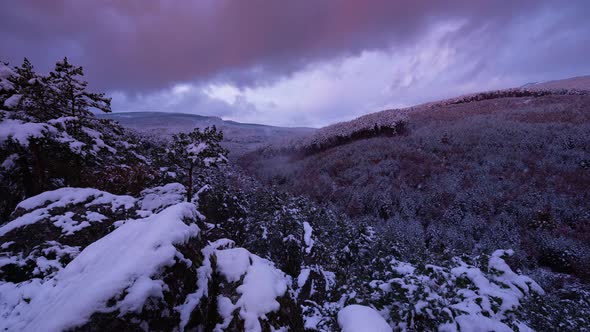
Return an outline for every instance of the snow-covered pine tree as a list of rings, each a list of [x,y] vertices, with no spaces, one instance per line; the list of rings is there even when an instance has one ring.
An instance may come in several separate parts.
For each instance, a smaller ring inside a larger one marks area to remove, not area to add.
[[[187,196],[187,201],[191,202],[192,198],[194,175],[194,171],[198,168],[207,168],[218,164],[227,162],[226,154],[229,152],[219,144],[223,139],[223,132],[212,125],[212,127],[206,127],[202,132],[198,127],[189,133],[181,133],[173,136],[173,140],[170,146],[167,150],[167,154],[170,161],[183,172],[186,178]]]
[[[50,73],[49,79],[50,83],[57,91],[57,100],[60,106],[60,110],[67,116],[78,117],[80,121],[87,116],[91,116],[90,108],[95,108],[105,112],[112,112],[110,107],[111,99],[106,97],[104,93],[91,93],[86,90],[88,83],[81,79],[84,75],[82,66],[75,66],[69,63],[66,56],[63,60],[56,63],[54,71]]]
[[[23,64],[19,67],[13,68],[16,75],[12,76],[13,86],[15,87],[16,93],[13,98],[16,98],[15,102],[8,106],[17,111],[24,112],[26,117],[31,120],[37,122],[43,122],[60,116],[57,111],[59,108],[56,102],[56,91],[48,87],[48,78],[39,75],[34,71],[34,67],[28,59],[24,58]]]

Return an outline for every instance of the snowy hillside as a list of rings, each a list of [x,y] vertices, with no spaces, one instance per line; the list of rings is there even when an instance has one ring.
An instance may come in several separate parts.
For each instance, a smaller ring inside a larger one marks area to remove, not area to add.
[[[586,297],[590,288],[589,200],[590,172],[590,95],[582,90],[530,91],[508,90],[461,97],[401,110],[388,110],[367,115],[355,120],[326,127],[301,140],[248,154],[239,159],[240,165],[262,182],[297,195],[305,195],[341,214],[347,215],[354,223],[371,225],[385,242],[393,245],[404,260],[429,264],[428,259],[449,260],[461,255],[493,254],[497,248],[514,248],[515,255],[508,260],[530,273],[547,294],[526,302],[532,309],[526,313],[533,329],[545,330],[549,324],[559,326],[564,330],[587,330],[588,322],[584,316],[590,307]]]
[[[514,98],[525,98],[534,99],[549,96],[569,96],[590,95],[590,77],[585,76],[571,79],[536,84],[522,88],[492,91],[470,94],[440,101],[432,102],[407,108],[386,110],[365,115],[350,121],[338,123],[321,128],[305,136],[291,138],[288,142],[276,142],[268,149],[281,151],[288,150],[315,152],[362,138],[385,136],[403,135],[406,130],[406,124],[411,114],[423,112],[435,112],[453,105],[472,103],[488,100]]]
[[[553,90],[564,89],[583,90],[590,91],[590,75],[586,76],[580,76],[566,79],[556,80],[544,82],[533,83],[525,85],[524,87],[530,89],[544,89]]]

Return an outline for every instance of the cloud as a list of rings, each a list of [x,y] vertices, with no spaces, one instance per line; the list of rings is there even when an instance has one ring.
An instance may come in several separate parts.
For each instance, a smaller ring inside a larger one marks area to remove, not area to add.
[[[23,0],[5,5],[0,13],[0,58],[17,64],[26,55],[44,72],[58,59],[67,54],[74,63],[84,66],[92,88],[113,92],[115,110],[162,110],[213,114],[234,119],[278,124],[315,125],[346,119],[384,107],[412,104],[460,93],[500,86],[590,73],[590,24],[587,19],[590,9],[590,2],[583,0],[562,1],[542,0],[507,1],[433,0],[400,1],[386,0],[245,1],[213,0],[184,1],[134,0],[127,1]]]

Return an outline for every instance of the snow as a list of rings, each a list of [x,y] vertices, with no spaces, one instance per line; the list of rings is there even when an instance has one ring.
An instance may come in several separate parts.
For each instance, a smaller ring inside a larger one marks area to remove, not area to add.
[[[498,272],[498,275],[494,276],[494,280],[502,284],[507,285],[515,292],[522,290],[526,292],[533,291],[541,295],[545,294],[544,290],[535,282],[530,278],[526,276],[516,274],[501,257],[506,256],[510,256],[514,255],[513,250],[497,250],[491,255],[488,267]]]
[[[87,247],[62,270],[49,280],[42,282],[37,279],[19,284],[7,283],[0,285],[0,329],[7,330],[52,331],[66,330],[85,323],[93,312],[100,311],[108,311],[119,309],[121,313],[141,310],[146,299],[151,296],[161,296],[166,287],[161,281],[152,279],[164,267],[172,265],[177,252],[173,244],[181,244],[198,235],[200,229],[194,224],[188,225],[183,222],[183,218],[196,218],[196,207],[188,203],[180,203],[147,218],[127,222],[109,234]],[[124,292],[125,296],[114,308],[106,308],[106,301]],[[29,297],[29,302],[22,300]]]
[[[279,310],[280,304],[275,299],[285,294],[287,287],[287,281],[285,275],[274,267],[271,262],[254,255],[252,255],[252,264],[248,269],[242,285],[237,288],[238,293],[243,294],[236,304],[240,309],[240,316],[244,321],[245,331],[260,332],[261,328],[259,318],[266,318],[265,314]]]
[[[75,116],[63,116],[65,117],[61,117],[53,119],[48,120],[47,123],[51,124],[51,125],[55,126],[57,125],[63,129],[65,129],[68,122],[74,122],[79,120],[79,118]]]
[[[100,213],[91,211],[87,211],[85,217],[88,221],[95,222],[101,222],[106,219],[107,219],[107,217]]]
[[[307,222],[303,222],[304,232],[304,241],[306,246],[305,251],[308,255],[311,252],[314,242],[313,238],[312,240],[312,235],[313,229],[309,223]]]
[[[138,202],[139,206],[141,210],[157,212],[164,208],[177,203],[182,202],[185,200],[186,191],[184,186],[179,183],[170,183],[162,186],[146,189],[141,192],[141,197]]]
[[[440,327],[438,331],[445,332],[456,332],[460,331],[481,332],[487,332],[491,331],[498,332],[514,332],[510,327],[503,323],[489,318],[484,316],[461,315],[456,318],[456,320],[460,327],[460,330],[457,329],[455,324],[446,324]]]
[[[393,260],[390,262],[392,269],[393,270],[398,273],[404,275],[413,274],[415,270],[415,269],[411,264],[404,262],[399,261],[395,259],[391,259]]]
[[[82,127],[82,131],[83,131],[89,136],[92,138],[95,144],[93,147],[93,152],[98,152],[102,149],[106,149],[107,150],[111,153],[116,154],[117,150],[110,146],[106,144],[102,138],[102,134],[97,131],[87,127]]]
[[[161,280],[154,280],[146,275],[142,275],[135,280],[131,286],[126,290],[128,293],[124,299],[118,303],[118,307],[121,312],[140,312],[146,300],[150,297],[163,298],[163,292],[167,287],[165,283]]]
[[[17,74],[8,66],[1,62],[0,63],[0,91],[8,91],[14,89],[14,85],[6,79],[10,78],[8,77],[13,77]]]
[[[513,250],[498,250],[489,256],[485,255],[477,258],[478,265],[469,264],[458,258],[452,259],[450,268],[427,264],[424,269],[418,269],[410,264],[393,259],[389,262],[392,273],[388,271],[386,275],[389,279],[385,281],[373,280],[368,285],[374,289],[375,300],[380,301],[380,294],[387,294],[384,299],[388,299],[391,311],[405,311],[410,303],[412,307],[412,313],[404,314],[399,322],[393,322],[394,326],[403,330],[414,327],[407,323],[415,313],[433,317],[433,312],[446,312],[450,320],[440,324],[439,329],[445,331],[457,331],[457,327],[462,331],[480,331],[477,326],[486,326],[481,331],[505,331],[509,322],[524,324],[516,321],[513,313],[519,310],[524,297],[533,293],[544,294],[540,286],[527,276],[517,274],[509,267],[504,258],[513,254]],[[478,264],[485,264],[487,258],[487,267],[480,269]],[[391,301],[391,295],[396,299]]]
[[[194,293],[188,294],[183,304],[179,306],[175,307],[175,309],[180,315],[181,321],[179,325],[180,331],[184,331],[184,329],[188,323],[192,312],[200,302],[202,298],[208,296],[208,283],[211,277],[212,271],[211,257],[218,248],[235,245],[233,241],[228,239],[219,239],[204,247],[201,251],[203,255],[203,263],[197,270],[197,288]]]
[[[51,203],[46,208],[60,207],[64,207],[69,204],[76,204],[84,202],[95,196],[95,199],[90,203],[86,204],[87,207],[92,205],[101,204],[111,204],[115,210],[123,205],[127,209],[131,208],[135,203],[135,198],[128,196],[124,196],[114,195],[97,189],[89,188],[80,188],[66,187],[51,191],[47,191],[27,199],[18,204],[16,208],[22,208],[28,210],[43,206],[49,202]]]
[[[235,282],[239,281],[242,275],[245,274],[250,264],[250,253],[246,249],[240,248],[233,248],[235,249],[217,250],[216,253],[218,268],[219,272],[225,277],[228,282]]]
[[[110,205],[113,212],[122,207],[129,209],[135,205],[135,198],[128,196],[123,196],[115,195],[91,188],[71,188],[67,187],[45,192],[27,199],[17,205],[17,209],[20,208],[31,211],[23,215],[0,227],[0,236],[21,227],[36,223],[51,216],[50,210],[56,208],[62,208],[72,204],[76,204],[91,201],[84,206],[88,207],[101,204]],[[84,223],[78,224],[78,222],[71,219],[72,214],[66,214],[58,218],[54,215],[51,220],[55,222],[54,225],[63,229],[66,234],[70,234],[89,225]]]
[[[65,213],[66,214],[51,217],[50,220],[55,222],[53,224],[58,227],[62,228],[62,232],[66,235],[71,235],[80,230],[89,226],[90,226],[90,222],[84,221],[80,222],[71,218],[76,214],[73,212],[69,211]]]
[[[10,246],[16,242],[12,241],[9,241],[7,242],[1,244],[3,245],[0,245],[0,249],[6,249]]]
[[[15,94],[5,100],[4,102],[4,106],[8,108],[13,108],[17,107],[22,97],[23,96],[19,94]]]
[[[342,332],[364,332],[368,331],[377,332],[391,332],[392,329],[385,320],[377,311],[369,307],[361,305],[348,305],[338,312],[338,325],[342,328]]]
[[[317,330],[318,326],[323,319],[323,317],[318,311],[317,313],[317,308],[312,308],[316,310],[312,315],[308,316],[304,316],[304,328],[306,329]]]
[[[217,324],[214,330],[215,332],[219,331],[219,332],[223,331],[228,327],[231,322],[233,318],[233,311],[235,310],[235,306],[230,299],[224,296],[218,296],[217,298],[218,312],[222,318],[224,322]]]
[[[189,144],[187,147],[187,151],[191,156],[195,157],[208,148],[209,146],[208,144],[201,142],[198,144]]]
[[[15,165],[17,158],[18,160],[19,155],[15,153],[10,155],[4,160],[0,166],[2,168],[6,170],[9,170],[13,168],[16,164]]]
[[[297,279],[297,283],[299,288],[303,287],[307,281],[307,280],[309,277],[311,270],[309,269],[302,269]]]
[[[5,119],[0,122],[0,144],[7,140],[11,139],[23,146],[28,146],[30,138],[43,138],[48,133],[57,131],[55,128],[44,123],[34,123],[28,122],[26,123],[19,120]]]
[[[409,109],[396,109],[368,114],[347,122],[341,122],[321,128],[315,131],[310,135],[304,136],[296,139],[290,143],[291,147],[297,150],[328,145],[337,138],[344,138],[353,136],[356,133],[366,130],[374,130],[374,128],[395,128],[396,125],[407,120]]]
[[[9,257],[4,256],[0,256],[0,267],[11,264],[18,264],[18,261],[19,263],[18,257],[12,256],[7,256]]]
[[[331,290],[336,284],[336,274],[330,271],[321,270],[322,274],[324,278],[325,284],[325,291],[327,292]]]
[[[462,293],[467,300],[459,304],[461,309],[472,314],[474,310],[469,310],[468,301],[472,300],[474,304],[475,299],[482,296],[489,298],[499,298],[501,303],[500,306],[501,312],[509,311],[518,308],[521,299],[532,290],[540,294],[544,294],[543,290],[533,280],[526,276],[518,275],[512,271],[501,257],[506,254],[512,253],[512,251],[496,250],[491,257],[488,265],[489,269],[498,273],[498,275],[492,273],[486,277],[479,268],[468,266],[464,263],[459,266],[452,269],[451,272],[455,277],[465,277],[471,281],[478,290],[475,292],[465,290]],[[478,310],[479,311],[478,307],[472,307]]]
[[[1,62],[0,63],[0,79],[6,79],[12,76],[16,76],[16,73],[8,66]]]
[[[239,315],[244,321],[245,331],[258,332],[262,330],[259,319],[265,319],[267,314],[278,310],[281,306],[275,299],[284,295],[287,289],[288,282],[287,278],[283,272],[275,268],[272,262],[255,255],[242,248],[231,248],[233,249],[216,250],[218,272],[220,272],[229,282],[238,281],[244,276],[242,284],[237,287],[237,292],[242,295],[233,306],[233,310],[231,310],[230,303],[224,303],[222,317],[229,317],[230,313],[227,313],[239,308]]]

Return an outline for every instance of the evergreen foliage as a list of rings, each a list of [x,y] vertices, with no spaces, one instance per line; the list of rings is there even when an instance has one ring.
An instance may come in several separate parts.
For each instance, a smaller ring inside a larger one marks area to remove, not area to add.
[[[193,186],[195,169],[214,167],[219,164],[227,162],[226,154],[229,152],[219,144],[223,139],[223,133],[214,126],[205,128],[202,132],[198,127],[189,133],[181,133],[173,135],[171,145],[167,150],[167,154],[170,162],[183,172],[187,189],[187,201],[192,201]]]

